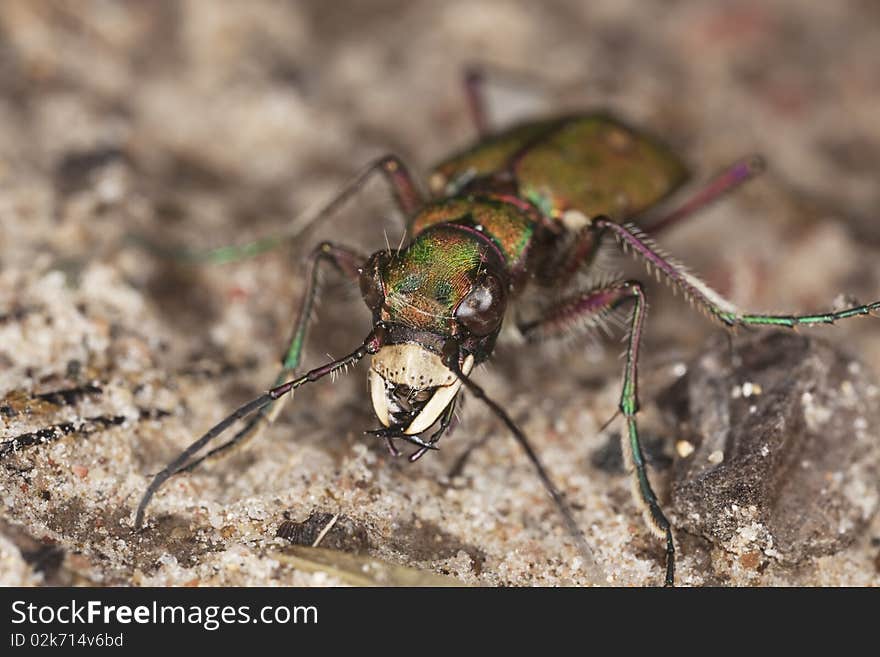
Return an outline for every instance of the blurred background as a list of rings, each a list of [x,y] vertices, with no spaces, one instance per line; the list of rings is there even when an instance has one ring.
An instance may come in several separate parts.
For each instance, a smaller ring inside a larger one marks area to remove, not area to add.
[[[373,426],[360,372],[330,389],[303,392],[301,411],[281,423],[280,437],[255,447],[248,460],[193,475],[165,511],[191,517],[195,498],[210,514],[241,512],[251,528],[211,517],[202,528],[186,524],[179,545],[215,543],[204,549],[114,545],[123,524],[145,480],[198,432],[272,381],[301,287],[297,263],[305,247],[326,236],[372,251],[400,238],[400,222],[380,184],[372,185],[336,218],[309,234],[307,242],[237,264],[202,267],[178,264],[131,242],[136,235],[168,247],[216,247],[282,232],[293,218],[326,199],[371,158],[394,151],[419,172],[474,138],[460,81],[466,64],[486,65],[492,124],[583,108],[607,108],[659,135],[683,154],[696,185],[739,157],[759,151],[770,164],[765,176],[663,237],[664,246],[738,304],[754,311],[825,310],[844,292],[865,302],[880,297],[880,120],[880,4],[867,0],[826,3],[597,0],[412,2],[395,0],[361,2],[190,0],[118,1],[6,0],[0,4],[0,394],[14,411],[16,397],[97,380],[104,391],[73,408],[37,407],[1,418],[4,440],[58,422],[64,413],[127,418],[126,428],[103,431],[51,458],[66,459],[49,484],[59,496],[33,503],[40,467],[25,492],[14,477],[5,481],[7,516],[33,536],[51,536],[70,568],[100,582],[176,583],[205,577],[209,554],[246,550],[253,575],[214,583],[264,583],[270,576],[260,535],[271,537],[284,508],[301,520],[312,507],[343,509],[367,525],[375,551],[387,558],[486,584],[579,582],[541,539],[554,524],[552,507],[531,525],[505,530],[508,543],[482,544],[477,528],[501,522],[494,510],[460,529],[446,523],[458,504],[519,509],[527,503],[505,498],[503,489],[520,483],[537,500],[542,495],[512,446],[484,452],[476,461],[486,474],[482,501],[422,501],[421,513],[478,551],[487,570],[455,565],[460,549],[427,558],[375,518],[429,493],[455,458],[454,453],[408,468],[388,469],[380,444],[362,448],[359,429]],[[561,477],[591,500],[580,511],[605,562],[624,555],[637,565],[616,571],[617,583],[651,583],[659,571],[658,556],[626,494],[626,480],[590,473],[587,463],[598,426],[614,411],[619,367],[615,342],[608,357],[586,361],[564,352],[531,357],[516,345],[503,348],[485,380],[515,413],[540,410],[532,421]],[[644,357],[661,380],[643,385],[646,405],[665,380],[666,366],[691,358],[713,327],[657,287]],[[329,276],[308,362],[345,352],[366,334],[369,317],[354,292]],[[877,324],[867,320],[817,332],[844,345],[876,369],[880,364]],[[380,494],[404,496],[381,504],[347,492],[349,469],[360,469],[384,471]],[[547,555],[552,566],[504,571],[505,544]],[[716,581],[695,565],[685,558],[684,582]],[[40,580],[28,564],[6,569],[10,581]],[[306,458],[294,446],[291,425],[307,436]],[[585,444],[553,422],[593,432]],[[295,485],[309,485],[308,504],[298,506]],[[169,415],[162,421],[142,417],[146,408]],[[572,380],[590,390],[587,408]],[[534,406],[538,387],[548,399]],[[176,555],[157,566],[158,553]]]

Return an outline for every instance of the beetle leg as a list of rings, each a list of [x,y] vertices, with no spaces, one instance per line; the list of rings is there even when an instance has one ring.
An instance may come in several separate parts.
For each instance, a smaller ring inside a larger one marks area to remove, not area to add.
[[[192,263],[224,264],[238,261],[261,254],[282,245],[291,243],[318,221],[339,210],[346,202],[360,191],[376,172],[382,173],[391,190],[395,203],[407,221],[423,203],[423,197],[415,180],[405,165],[396,155],[388,154],[371,162],[345,184],[330,201],[315,211],[308,212],[294,219],[283,233],[243,244],[231,245],[205,250],[196,250],[171,248],[155,243],[152,239],[142,235],[128,235],[127,240],[161,257]]]
[[[633,491],[635,500],[643,509],[646,523],[653,532],[666,542],[666,568],[665,585],[673,586],[675,553],[671,526],[662,511],[648,479],[645,462],[639,439],[636,417],[639,409],[637,390],[638,357],[646,307],[645,295],[641,284],[636,281],[625,281],[594,289],[569,297],[553,307],[543,318],[520,327],[521,331],[527,339],[559,337],[567,334],[574,328],[600,325],[603,318],[624,304],[632,302],[634,306],[631,318],[623,386],[619,406],[627,425],[626,437],[621,436],[622,450],[633,478]]]
[[[420,190],[409,170],[397,156],[389,154],[375,161],[367,170],[370,174],[374,170],[381,171],[389,184],[396,204],[408,220],[424,203],[424,199]],[[352,191],[357,191],[358,187]]]
[[[876,316],[880,311],[880,300],[869,304],[852,306],[842,310],[802,315],[772,315],[743,313],[691,273],[682,265],[662,252],[637,227],[619,225],[606,218],[600,218],[593,222],[601,228],[606,228],[616,236],[624,250],[631,250],[635,256],[647,264],[649,269],[654,269],[667,280],[674,290],[681,291],[686,299],[711,318],[728,328],[740,326],[772,326],[793,328],[804,325],[831,324],[839,320],[860,316]]]
[[[737,161],[725,169],[719,174],[696,190],[695,194],[678,207],[664,215],[654,221],[649,221],[645,231],[651,234],[655,234],[689,217],[725,196],[764,171],[765,165],[763,158],[759,155],[751,155]]]
[[[636,416],[639,410],[638,389],[638,358],[645,313],[647,306],[643,285],[636,281],[627,281],[621,286],[630,296],[634,303],[626,357],[623,385],[619,407],[624,416],[627,427],[627,439],[621,438],[624,458],[634,476],[633,485],[634,497],[643,505],[643,516],[650,529],[660,538],[666,541],[666,565],[665,586],[674,586],[675,552],[671,525],[664,514],[649,481],[644,457],[639,438]]]
[[[479,137],[484,137],[489,131],[484,85],[485,80],[483,72],[481,69],[474,66],[469,66],[464,70],[462,84],[470,115]]]
[[[487,136],[493,131],[489,117],[489,109],[485,91],[485,84],[487,77],[526,91],[535,92],[547,92],[552,90],[552,86],[540,76],[524,70],[518,70],[484,62],[471,62],[464,68],[462,78],[462,85],[471,118],[480,138]]]
[[[518,324],[518,330],[528,341],[535,341],[560,338],[602,327],[627,297],[627,293],[620,282],[575,293],[559,301],[543,313],[541,317],[535,320]]]

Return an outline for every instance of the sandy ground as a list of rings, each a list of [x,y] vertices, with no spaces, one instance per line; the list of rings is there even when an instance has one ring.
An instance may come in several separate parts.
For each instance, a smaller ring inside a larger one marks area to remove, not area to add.
[[[49,441],[0,457],[0,584],[268,584],[459,583],[483,585],[661,584],[663,549],[644,529],[624,472],[606,462],[620,424],[598,431],[615,410],[620,384],[619,342],[609,339],[604,353],[578,345],[534,349],[504,344],[478,379],[522,424],[573,506],[596,563],[579,552],[519,449],[472,399],[440,451],[410,465],[361,432],[373,426],[362,366],[337,382],[302,390],[267,437],[241,453],[169,482],[154,500],[145,532],[131,534],[132,512],[150,477],[206,428],[271,383],[302,285],[297,264],[310,243],[328,236],[372,251],[400,238],[400,221],[378,184],[294,248],[223,266],[181,266],[132,244],[133,234],[170,246],[212,247],[282,232],[293,218],[325,199],[369,159],[392,150],[421,171],[473,136],[458,80],[465,62],[483,61],[518,73],[516,82],[498,76],[489,88],[494,121],[585,107],[606,107],[655,131],[681,151],[701,181],[741,155],[761,151],[771,166],[759,181],[662,237],[662,244],[744,309],[811,312],[831,307],[842,292],[866,302],[880,297],[880,186],[880,83],[877,76],[877,3],[529,2],[228,2],[74,3],[11,0],[0,5],[0,438]],[[791,561],[745,534],[737,544],[680,528],[678,582],[687,585],[880,585],[880,529],[875,462],[866,456],[856,471],[828,466],[828,480],[849,488],[858,517],[827,541],[829,554]],[[656,403],[700,354],[716,329],[658,285],[652,285],[642,380],[643,432],[657,454],[652,475],[675,523],[689,525],[668,502],[678,428]],[[863,319],[815,331],[860,368],[858,440],[877,446],[878,320]],[[353,289],[328,276],[307,355],[309,365],[349,351],[368,331],[368,314]],[[478,442],[460,474],[449,475],[462,453]],[[293,544],[309,544],[336,518],[315,552]]]

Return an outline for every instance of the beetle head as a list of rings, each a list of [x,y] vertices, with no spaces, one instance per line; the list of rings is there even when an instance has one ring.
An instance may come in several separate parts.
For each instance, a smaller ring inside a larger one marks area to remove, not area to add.
[[[385,344],[372,358],[369,379],[371,397],[377,417],[384,426],[398,428],[407,435],[418,434],[430,428],[454,400],[461,387],[461,381],[443,362],[444,347],[453,341],[458,347],[459,366],[464,376],[490,355],[501,326],[507,302],[508,283],[500,257],[482,239],[477,239],[460,230],[440,228],[423,232],[404,250],[398,253],[379,251],[361,268],[360,285],[364,300],[374,314],[374,322],[384,324],[388,330]]]

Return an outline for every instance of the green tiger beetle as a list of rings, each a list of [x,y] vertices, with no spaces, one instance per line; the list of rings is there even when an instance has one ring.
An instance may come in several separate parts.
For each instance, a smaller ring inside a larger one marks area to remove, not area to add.
[[[381,173],[406,221],[407,243],[366,256],[345,246],[323,241],[305,262],[306,290],[275,386],[222,420],[155,476],[139,504],[134,526],[141,528],[147,505],[164,481],[259,436],[278,415],[289,392],[371,356],[367,387],[381,428],[370,433],[385,439],[392,454],[401,454],[394,441],[413,443],[412,462],[434,449],[449,426],[463,389],[484,403],[506,425],[525,452],[573,535],[583,537],[567,504],[521,429],[470,375],[492,354],[509,307],[527,292],[537,290],[539,295],[574,288],[531,319],[511,318],[527,341],[549,340],[596,327],[614,310],[628,306],[631,310],[619,411],[627,427],[620,437],[636,501],[651,532],[666,544],[665,585],[674,583],[675,551],[672,527],[651,487],[638,431],[638,365],[647,305],[644,286],[637,279],[572,286],[577,274],[590,273],[603,241],[610,236],[722,327],[811,325],[878,313],[880,302],[811,315],[770,315],[743,313],[655,246],[652,235],[694,213],[751,178],[761,169],[760,157],[749,157],[733,163],[676,209],[646,224],[643,215],[684,185],[689,176],[683,161],[660,141],[606,113],[589,113],[532,121],[490,134],[480,74],[466,75],[465,93],[480,138],[474,145],[436,165],[429,178],[430,198],[426,198],[402,161],[392,154],[372,162],[315,216],[325,218],[359,190],[374,173]],[[327,262],[359,286],[374,323],[365,340],[352,353],[297,376],[316,296],[319,268]],[[272,240],[215,251],[219,259],[258,252],[274,245]],[[232,438],[198,457],[204,448],[239,421],[248,420]]]

